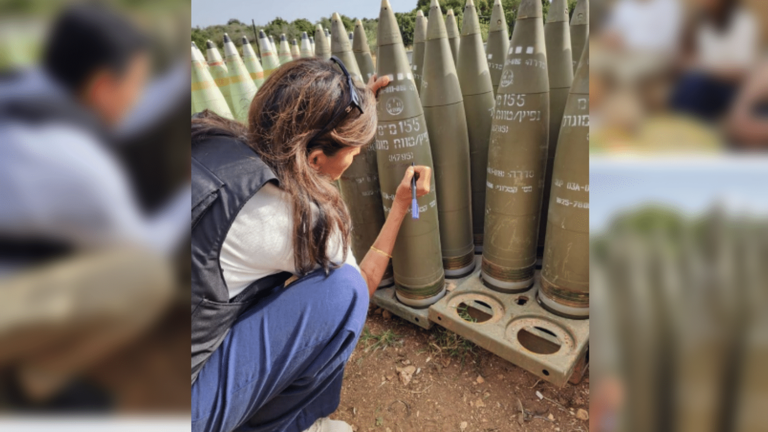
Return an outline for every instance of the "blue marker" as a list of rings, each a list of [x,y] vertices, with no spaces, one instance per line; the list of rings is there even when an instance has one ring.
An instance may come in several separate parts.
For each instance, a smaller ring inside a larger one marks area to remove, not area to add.
[[[414,175],[412,178],[412,219],[419,219],[419,210],[416,193],[416,183],[415,168],[414,171]],[[415,163],[412,161],[412,167],[415,167]]]

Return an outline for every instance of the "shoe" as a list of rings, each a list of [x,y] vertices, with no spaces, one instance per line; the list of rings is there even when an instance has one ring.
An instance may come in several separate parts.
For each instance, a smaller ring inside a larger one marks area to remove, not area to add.
[[[325,417],[317,420],[314,424],[303,432],[353,432],[351,426],[347,423],[343,421],[336,420],[332,420],[327,417]]]

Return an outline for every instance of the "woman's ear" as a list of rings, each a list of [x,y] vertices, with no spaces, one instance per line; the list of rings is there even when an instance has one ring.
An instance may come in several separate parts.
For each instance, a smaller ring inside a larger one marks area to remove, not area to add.
[[[327,157],[319,147],[309,152],[308,158],[308,162],[310,166],[318,171],[322,172],[322,168],[326,165],[325,164]]]

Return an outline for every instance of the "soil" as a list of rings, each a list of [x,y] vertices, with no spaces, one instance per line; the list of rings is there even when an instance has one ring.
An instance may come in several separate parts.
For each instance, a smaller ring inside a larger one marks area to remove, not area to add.
[[[188,305],[180,303],[173,306],[166,316],[143,337],[116,353],[91,371],[88,375],[102,386],[113,393],[115,408],[118,413],[125,415],[138,414],[142,415],[153,414],[188,416],[190,412],[190,397],[189,370],[185,367],[189,360],[189,350],[190,330]]]
[[[568,384],[563,388],[559,388],[491,353],[473,345],[436,325],[428,331],[372,306],[369,312],[366,328],[346,368],[340,407],[330,418],[347,421],[356,432],[372,431],[381,432],[439,432],[574,431],[588,432],[588,420],[577,419],[578,409],[589,410],[589,371],[578,385]],[[409,365],[416,368],[409,383],[403,384],[398,368],[407,376]],[[521,416],[518,399],[527,415]],[[545,398],[539,399],[537,391]]]

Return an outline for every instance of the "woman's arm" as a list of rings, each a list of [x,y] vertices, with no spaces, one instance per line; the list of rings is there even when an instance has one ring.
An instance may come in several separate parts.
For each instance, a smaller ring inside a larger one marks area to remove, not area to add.
[[[416,184],[417,198],[425,195],[430,192],[431,168],[424,166],[417,166],[408,168],[397,190],[393,204],[385,223],[372,247],[367,253],[359,265],[361,273],[368,286],[370,297],[376,291],[387,268],[397,235],[404,218],[408,214],[412,197],[411,190],[411,181],[415,173],[417,179]]]

